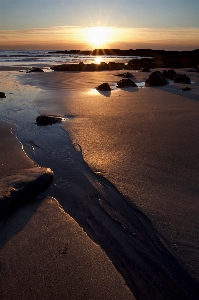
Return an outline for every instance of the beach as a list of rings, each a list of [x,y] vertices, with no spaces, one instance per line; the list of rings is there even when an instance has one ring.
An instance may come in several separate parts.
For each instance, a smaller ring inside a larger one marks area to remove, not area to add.
[[[199,98],[199,73],[179,69],[175,71],[191,76],[191,91],[183,92],[185,85],[171,81],[164,87],[145,87],[144,82],[149,74],[135,71],[133,80],[139,84],[137,88],[130,87],[121,89],[116,89],[117,75],[121,71],[89,72],[70,72],[18,73],[19,69],[10,71],[4,68],[1,73],[6,79],[1,87],[8,97],[1,100],[1,127],[2,151],[1,161],[4,166],[1,172],[1,176],[38,165],[44,168],[50,168],[54,174],[53,184],[34,201],[29,201],[1,222],[1,232],[5,233],[1,243],[1,259],[2,269],[1,276],[3,299],[65,299],[66,295],[68,299],[156,299],[197,299],[199,288],[199,248],[198,170]],[[63,123],[48,126],[37,126],[34,121],[39,114],[56,115],[63,117]],[[104,82],[108,82],[113,89],[109,92],[98,92],[95,87]],[[23,146],[24,152],[20,149],[19,141],[8,138],[11,126]],[[18,158],[13,160],[13,151]]]

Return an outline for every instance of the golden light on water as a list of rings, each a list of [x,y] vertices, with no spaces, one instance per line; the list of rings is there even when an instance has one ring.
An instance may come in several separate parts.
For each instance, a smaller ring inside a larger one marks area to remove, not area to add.
[[[98,56],[95,58],[95,63],[98,64],[99,64],[103,61],[102,57]]]

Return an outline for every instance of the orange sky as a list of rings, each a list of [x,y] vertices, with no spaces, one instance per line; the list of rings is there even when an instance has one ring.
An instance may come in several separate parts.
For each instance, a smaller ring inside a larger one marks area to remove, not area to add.
[[[70,26],[56,26],[58,27],[44,28],[37,28],[17,30],[0,30],[0,49],[61,49],[81,49],[92,50],[96,48],[110,48],[131,49],[142,48],[180,50],[193,50],[199,47],[199,28],[172,28],[174,29],[162,28],[158,29],[152,28],[128,28],[106,27],[92,27]]]

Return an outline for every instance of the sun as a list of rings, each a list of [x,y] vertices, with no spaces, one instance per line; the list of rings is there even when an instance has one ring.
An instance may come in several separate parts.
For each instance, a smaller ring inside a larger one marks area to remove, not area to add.
[[[88,27],[86,31],[86,38],[89,44],[96,48],[98,47],[102,48],[106,46],[110,41],[111,37],[111,28],[105,27]]]

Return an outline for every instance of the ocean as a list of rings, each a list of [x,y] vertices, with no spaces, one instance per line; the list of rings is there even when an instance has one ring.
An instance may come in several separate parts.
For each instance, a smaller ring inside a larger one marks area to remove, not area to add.
[[[137,58],[137,56],[119,56],[109,55],[105,56],[79,55],[56,53],[55,54],[56,50],[5,50],[0,50],[0,66],[9,66],[30,65],[49,65],[66,64],[83,62],[86,63],[98,63],[101,61],[105,62],[109,62],[113,61],[115,62],[120,61],[126,62],[133,58]]]

